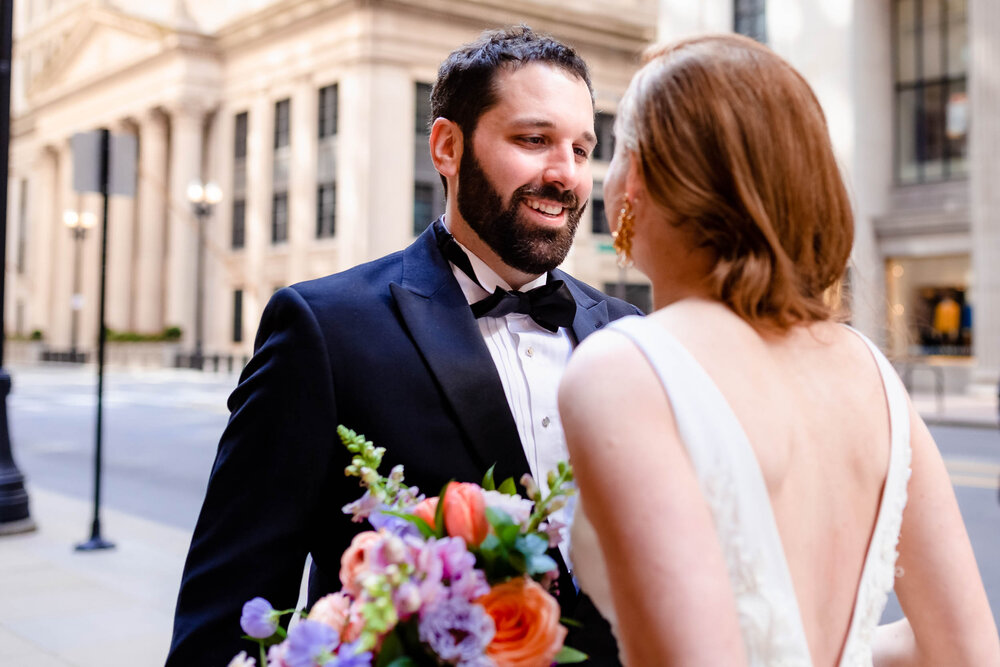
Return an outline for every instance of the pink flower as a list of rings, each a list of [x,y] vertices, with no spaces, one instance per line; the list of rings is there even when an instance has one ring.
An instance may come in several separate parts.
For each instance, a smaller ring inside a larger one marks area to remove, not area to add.
[[[346,624],[351,604],[350,598],[342,592],[338,592],[324,596],[316,601],[308,615],[308,619],[321,622],[331,627],[340,636]]]
[[[359,596],[361,589],[360,579],[372,570],[369,553],[369,548],[375,545],[382,538],[378,533],[371,531],[365,531],[355,536],[347,550],[343,554],[341,560],[340,580],[344,591],[355,598]]]

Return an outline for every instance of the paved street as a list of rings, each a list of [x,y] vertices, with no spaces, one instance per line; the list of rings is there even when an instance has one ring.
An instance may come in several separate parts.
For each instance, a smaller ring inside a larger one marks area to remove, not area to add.
[[[227,419],[226,399],[238,380],[235,374],[174,370],[124,372],[111,370],[105,379],[104,504],[110,510],[189,532],[194,526],[218,439]],[[13,389],[8,403],[11,436],[17,463],[33,487],[88,501],[92,496],[96,378],[93,367],[12,367]],[[931,429],[946,459],[996,617],[1000,619],[1000,509],[997,484],[1000,477],[1000,434],[996,429],[936,426]],[[89,535],[89,519],[80,520],[79,540]],[[891,602],[885,618],[896,618],[899,609]],[[105,537],[114,540],[128,537],[105,531]]]

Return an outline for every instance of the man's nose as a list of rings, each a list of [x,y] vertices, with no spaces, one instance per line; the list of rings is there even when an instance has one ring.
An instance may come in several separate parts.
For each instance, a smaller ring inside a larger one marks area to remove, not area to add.
[[[543,182],[553,185],[563,190],[573,190],[579,181],[581,166],[578,162],[573,147],[557,147],[552,149],[547,156],[547,161],[543,175]]]

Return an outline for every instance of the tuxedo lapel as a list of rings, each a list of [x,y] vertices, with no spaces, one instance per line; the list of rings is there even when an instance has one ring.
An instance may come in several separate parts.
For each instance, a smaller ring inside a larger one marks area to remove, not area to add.
[[[554,270],[551,274],[551,278],[563,280],[569,288],[578,306],[572,327],[576,345],[593,332],[605,326],[610,321],[606,302],[593,299],[580,289],[575,279],[560,270]]]
[[[390,291],[399,311],[401,319],[455,414],[455,418],[465,434],[483,472],[496,463],[496,479],[504,479],[509,476],[517,479],[529,470],[514,420],[510,412],[501,381],[467,301],[452,273],[450,264],[440,255],[432,228],[428,228],[403,254],[403,271],[401,284],[390,284]]]

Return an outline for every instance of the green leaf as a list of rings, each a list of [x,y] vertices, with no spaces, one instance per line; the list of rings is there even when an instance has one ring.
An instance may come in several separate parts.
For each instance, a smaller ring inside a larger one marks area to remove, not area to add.
[[[403,644],[401,639],[396,631],[390,631],[384,638],[375,662],[375,667],[388,667],[388,665],[395,664],[397,660],[405,657]]]
[[[509,495],[517,495],[516,485],[513,479],[509,477],[502,482],[498,490],[502,493]]]
[[[567,646],[565,646],[555,655],[554,662],[557,664],[570,664],[585,662],[588,658],[587,654]]]
[[[496,464],[493,464],[488,470],[485,474],[481,485],[484,490],[491,491],[496,489],[493,474]]]
[[[444,523],[444,516],[445,497],[449,486],[453,480],[445,484],[438,496],[438,503],[436,509],[434,520],[435,535],[439,538],[445,537],[446,533]]]
[[[423,537],[428,538],[436,536],[434,528],[429,525],[423,518],[408,513],[391,510],[381,510],[381,513],[403,519],[415,525],[421,533]]]
[[[485,512],[487,520],[494,529],[499,533],[500,529],[507,526],[515,525],[513,519],[505,511],[492,507],[486,507]]]
[[[403,656],[395,659],[390,663],[389,663],[384,667],[419,667],[419,663],[413,659],[407,656]]]
[[[573,618],[567,617],[561,617],[559,622],[568,627],[578,628],[582,628],[585,626],[581,622]]]

